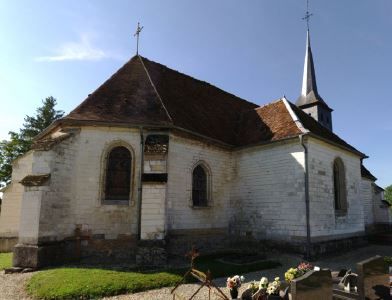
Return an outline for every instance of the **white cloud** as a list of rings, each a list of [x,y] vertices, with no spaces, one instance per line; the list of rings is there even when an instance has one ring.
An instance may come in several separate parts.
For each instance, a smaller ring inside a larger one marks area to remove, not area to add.
[[[101,60],[107,58],[115,58],[103,50],[96,47],[91,43],[91,38],[87,35],[82,35],[79,42],[71,42],[63,44],[52,56],[47,56],[37,57],[35,61],[44,61],[48,62],[65,61],[77,60],[84,61],[96,61]]]

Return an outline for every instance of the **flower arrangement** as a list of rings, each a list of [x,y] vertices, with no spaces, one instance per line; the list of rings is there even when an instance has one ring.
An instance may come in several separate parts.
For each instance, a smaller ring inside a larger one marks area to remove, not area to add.
[[[290,268],[285,274],[285,280],[290,283],[292,280],[301,276],[308,272],[308,271],[313,270],[313,266],[309,263],[302,262],[304,263],[299,264],[297,268]]]
[[[252,294],[256,293],[259,289],[259,284],[255,281],[253,281],[249,283],[248,288],[249,289],[251,290]]]
[[[266,293],[269,295],[279,295],[280,288],[281,284],[280,279],[279,277],[276,277],[273,282],[269,283],[267,288]]]
[[[237,299],[238,295],[238,290],[242,283],[245,279],[243,276],[235,275],[235,276],[227,278],[227,287],[230,291],[230,296],[231,294],[232,299]]]
[[[263,276],[260,280],[259,285],[259,289],[266,289],[268,286],[268,282],[269,284],[268,278],[264,277]]]
[[[232,277],[227,279],[227,288],[232,289],[238,289],[241,285],[244,280],[245,280],[244,276],[242,276],[236,275]]]

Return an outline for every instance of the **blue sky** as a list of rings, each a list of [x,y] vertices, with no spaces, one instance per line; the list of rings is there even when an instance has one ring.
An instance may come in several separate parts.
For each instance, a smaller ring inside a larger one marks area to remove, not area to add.
[[[301,19],[305,11],[305,0],[204,1],[172,0],[159,1],[83,0],[54,1],[30,0],[0,0],[0,98],[1,104],[0,139],[7,138],[8,131],[19,129],[26,114],[32,115],[42,99],[50,95],[58,98],[59,108],[69,112],[135,54],[136,42],[133,36],[138,20],[144,26],[140,41],[141,55],[208,82],[257,104],[265,104],[284,95],[294,103],[300,93],[305,49],[306,25]],[[333,110],[334,132],[371,157],[364,164],[378,177],[380,186],[392,184],[392,102],[390,87],[392,83],[392,0],[310,0],[310,8],[314,15],[311,21],[311,38],[319,93]]]

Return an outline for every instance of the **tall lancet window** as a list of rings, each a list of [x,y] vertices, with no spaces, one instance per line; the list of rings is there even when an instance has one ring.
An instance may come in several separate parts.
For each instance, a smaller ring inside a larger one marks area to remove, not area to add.
[[[345,174],[345,170],[343,162],[340,158],[336,158],[333,165],[333,170],[334,192],[334,202],[335,210],[343,212],[347,211],[347,196],[346,189]]]
[[[112,149],[109,153],[107,159],[106,171],[105,186],[105,201],[129,201],[130,197],[131,179],[131,172],[132,160],[130,151],[125,147],[119,146]]]
[[[192,200],[193,206],[198,207],[204,207],[208,206],[208,172],[203,166],[199,164],[194,169],[192,173]]]

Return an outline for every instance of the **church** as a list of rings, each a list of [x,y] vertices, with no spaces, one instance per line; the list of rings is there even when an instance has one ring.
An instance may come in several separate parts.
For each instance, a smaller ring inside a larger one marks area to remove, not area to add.
[[[299,99],[294,103],[284,97],[260,106],[139,55],[132,58],[68,115],[54,122],[35,139],[32,149],[13,163],[12,182],[5,188],[0,221],[0,251],[14,250],[14,266],[37,268],[82,257],[99,257],[113,259],[134,259],[141,265],[157,265],[165,261],[168,255],[183,255],[193,245],[206,252],[238,245],[242,241],[273,245],[309,255],[316,255],[365,244],[368,233],[391,226],[392,220],[388,206],[383,200],[383,190],[375,184],[376,179],[361,163],[368,157],[333,132],[332,108],[318,93],[315,70],[308,30],[302,88]]]

